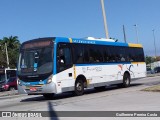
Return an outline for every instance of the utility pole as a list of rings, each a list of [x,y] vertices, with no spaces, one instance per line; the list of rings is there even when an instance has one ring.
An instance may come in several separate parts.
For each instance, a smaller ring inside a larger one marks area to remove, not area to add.
[[[101,0],[102,12],[103,13],[104,25],[105,30],[106,38],[109,39],[108,29],[107,24],[106,16],[104,4],[104,0]]]
[[[7,44],[5,43],[6,54],[7,62],[7,66],[9,69],[9,60],[8,55]]]
[[[123,24],[123,28],[124,40],[125,44],[126,42],[126,35],[125,30],[125,26]]]
[[[137,44],[139,43],[138,32],[137,28],[137,24],[134,25],[135,27],[136,32]]]
[[[156,44],[155,39],[156,41],[155,34],[155,30],[154,29],[152,30],[153,32],[154,43],[155,53],[155,59],[157,55],[156,47]]]

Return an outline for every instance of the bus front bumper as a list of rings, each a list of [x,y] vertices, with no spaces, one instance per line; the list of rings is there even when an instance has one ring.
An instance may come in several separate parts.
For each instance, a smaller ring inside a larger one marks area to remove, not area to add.
[[[38,94],[53,93],[57,93],[56,88],[56,87],[55,83],[49,83],[51,84],[38,85],[30,86],[18,85],[18,93],[21,94],[27,94],[34,95]]]

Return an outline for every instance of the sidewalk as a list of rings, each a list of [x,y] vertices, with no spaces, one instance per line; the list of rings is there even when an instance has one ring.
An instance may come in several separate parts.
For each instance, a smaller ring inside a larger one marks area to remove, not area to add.
[[[18,95],[18,90],[13,90],[15,91],[4,91],[0,92],[0,97],[5,96],[6,96]]]
[[[160,73],[157,73],[153,74],[147,74],[147,77],[151,77],[160,76]]]

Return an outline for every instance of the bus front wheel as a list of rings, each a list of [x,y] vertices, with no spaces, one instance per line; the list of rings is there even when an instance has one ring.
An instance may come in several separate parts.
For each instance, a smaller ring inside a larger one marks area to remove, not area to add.
[[[84,85],[83,81],[79,79],[79,80],[76,81],[75,86],[75,90],[74,91],[75,95],[79,96],[82,95],[83,95],[84,91]]]

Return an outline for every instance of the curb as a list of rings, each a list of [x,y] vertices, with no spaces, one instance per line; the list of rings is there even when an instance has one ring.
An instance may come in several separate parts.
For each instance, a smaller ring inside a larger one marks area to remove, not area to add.
[[[160,76],[160,73],[155,73],[157,74],[148,74],[147,77],[151,77]]]
[[[13,90],[15,91],[4,91],[0,92],[0,97],[7,96],[19,95],[18,94],[18,90]]]

